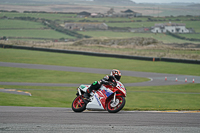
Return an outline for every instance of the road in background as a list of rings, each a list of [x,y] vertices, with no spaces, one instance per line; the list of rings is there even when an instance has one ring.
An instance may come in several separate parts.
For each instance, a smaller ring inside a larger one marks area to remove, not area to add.
[[[195,83],[200,83],[200,76],[181,75],[173,74],[152,73],[150,72],[140,72],[132,71],[120,70],[123,76],[143,77],[152,79],[150,80],[152,81],[137,83],[126,83],[125,86],[155,86],[168,85],[185,84],[185,78],[187,78],[187,83],[192,83],[194,77],[195,79]],[[49,65],[28,64],[22,63],[16,63],[0,62],[0,66],[8,67],[27,68],[34,69],[53,70],[61,71],[78,72],[90,73],[105,74],[109,74],[111,70],[107,69],[88,68],[76,67],[61,66]],[[74,87],[79,85],[81,84],[76,84],[48,83],[28,83],[4,82],[0,82],[1,85],[17,85],[36,86],[70,86],[70,87],[74,86]],[[165,77],[167,77],[167,81],[166,82]],[[178,80],[176,83],[176,78],[178,78]]]

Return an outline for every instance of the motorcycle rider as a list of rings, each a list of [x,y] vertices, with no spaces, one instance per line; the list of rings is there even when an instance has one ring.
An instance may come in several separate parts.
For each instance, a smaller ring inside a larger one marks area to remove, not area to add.
[[[102,79],[99,81],[94,81],[91,85],[87,90],[85,94],[84,92],[84,97],[87,98],[85,99],[89,101],[90,94],[92,91],[93,90],[98,90],[101,86],[102,84],[109,85],[113,86],[114,88],[117,84],[118,83],[115,81],[119,81],[121,77],[121,72],[119,70],[115,69],[114,68],[111,72],[111,74],[109,76],[107,75]]]

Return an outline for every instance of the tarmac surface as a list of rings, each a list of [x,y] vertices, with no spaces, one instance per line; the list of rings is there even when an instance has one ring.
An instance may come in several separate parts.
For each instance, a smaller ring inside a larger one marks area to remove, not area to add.
[[[200,133],[200,113],[191,112],[176,112],[144,111],[121,111],[117,113],[113,114],[109,113],[106,111],[85,111],[81,113],[74,113],[71,109],[67,108],[60,108],[38,107],[22,107],[4,106],[0,106],[0,133],[64,133],[69,132],[80,133],[84,132],[91,133],[89,132],[108,133],[106,132],[113,133],[117,132],[130,133],[167,133]]]

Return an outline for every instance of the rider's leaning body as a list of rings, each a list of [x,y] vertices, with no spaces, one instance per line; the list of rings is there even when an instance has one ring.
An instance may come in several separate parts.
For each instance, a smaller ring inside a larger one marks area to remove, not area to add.
[[[90,92],[92,92],[92,90],[98,90],[101,86],[102,84],[109,85],[113,86],[114,88],[117,84],[117,81],[119,81],[121,77],[121,72],[119,70],[115,69],[112,70],[110,75],[106,75],[104,78],[99,81],[94,81],[91,85],[87,90],[85,94],[84,95],[85,98],[88,99],[89,99],[90,95]]]

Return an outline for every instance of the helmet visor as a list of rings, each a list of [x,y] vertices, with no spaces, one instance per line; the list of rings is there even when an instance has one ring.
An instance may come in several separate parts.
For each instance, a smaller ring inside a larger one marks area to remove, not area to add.
[[[115,74],[115,78],[119,81],[121,77],[122,76],[116,75]]]

